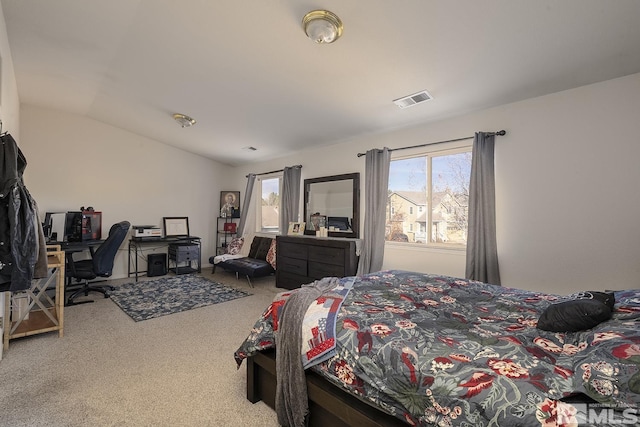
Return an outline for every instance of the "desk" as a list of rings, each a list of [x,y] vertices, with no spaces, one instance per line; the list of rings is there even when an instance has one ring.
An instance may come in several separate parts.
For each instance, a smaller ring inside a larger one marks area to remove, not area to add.
[[[128,255],[128,278],[133,274],[137,283],[139,275],[146,274],[146,271],[139,271],[138,260],[142,254],[144,246],[148,248],[152,246],[159,247],[168,247],[169,249],[178,245],[191,245],[197,247],[196,268],[192,268],[190,260],[187,268],[178,266],[179,259],[172,260],[177,264],[169,270],[174,270],[178,275],[182,272],[201,272],[201,238],[193,236],[189,237],[133,237],[129,240]],[[169,261],[172,262],[171,255]]]
[[[78,252],[86,250],[90,250],[102,244],[105,240],[85,240],[87,241],[69,242],[47,242],[48,245],[59,245],[60,247],[65,253]]]
[[[14,338],[23,337],[46,332],[59,331],[59,337],[63,336],[65,254],[58,246],[47,245],[47,265],[49,272],[47,278],[33,280],[30,288],[25,293],[26,307],[17,307],[11,303],[17,301],[16,297],[18,293],[5,292],[5,320],[5,324],[3,348],[7,350],[9,346],[9,340]],[[51,298],[46,292],[52,281],[55,281],[55,299]]]

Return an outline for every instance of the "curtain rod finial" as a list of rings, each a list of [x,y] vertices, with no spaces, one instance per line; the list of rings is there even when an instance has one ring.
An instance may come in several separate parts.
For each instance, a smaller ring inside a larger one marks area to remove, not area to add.
[[[507,133],[506,132],[505,130],[499,130],[501,131],[497,131],[495,134],[499,136],[503,136]]]

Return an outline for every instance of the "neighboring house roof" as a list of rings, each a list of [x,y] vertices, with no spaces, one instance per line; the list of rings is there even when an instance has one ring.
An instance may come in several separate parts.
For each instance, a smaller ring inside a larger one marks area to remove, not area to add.
[[[394,194],[402,198],[415,205],[421,205],[425,206],[427,201],[426,192],[408,191],[395,191],[390,194],[390,198]]]

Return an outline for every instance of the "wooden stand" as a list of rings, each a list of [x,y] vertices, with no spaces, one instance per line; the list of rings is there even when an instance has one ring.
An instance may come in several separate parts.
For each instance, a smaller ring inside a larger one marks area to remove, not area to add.
[[[54,331],[59,331],[59,337],[63,337],[64,292],[65,274],[65,254],[59,245],[47,246],[47,266],[51,274],[46,278],[33,280],[31,287],[24,292],[29,305],[18,313],[18,307],[14,306],[11,292],[5,292],[4,329],[4,339],[3,346],[4,350],[8,349],[10,339]],[[49,297],[46,291],[55,280],[55,300]]]

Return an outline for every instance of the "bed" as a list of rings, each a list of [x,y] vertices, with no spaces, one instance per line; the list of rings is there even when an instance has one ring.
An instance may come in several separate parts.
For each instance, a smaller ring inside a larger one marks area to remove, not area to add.
[[[464,279],[396,270],[390,270],[362,276],[335,279],[341,288],[348,288],[341,300],[322,297],[314,301],[315,307],[330,304],[334,313],[332,320],[312,318],[315,329],[306,324],[299,326],[313,335],[329,335],[332,343],[310,362],[301,349],[301,363],[310,363],[306,373],[310,425],[318,425],[533,426],[577,425],[592,416],[603,425],[615,421],[622,425],[640,419],[636,412],[640,404],[640,290],[614,291],[615,304],[607,320],[599,319],[592,328],[573,332],[557,332],[538,329],[538,321],[552,309],[584,298],[584,294],[562,296],[501,287]],[[277,295],[234,355],[238,365],[247,360],[247,396],[252,401],[263,400],[272,407],[275,403],[274,390],[278,372],[274,362],[277,337],[285,337],[288,331],[283,328],[282,309],[296,291],[289,291]],[[569,322],[576,316],[569,311]]]

